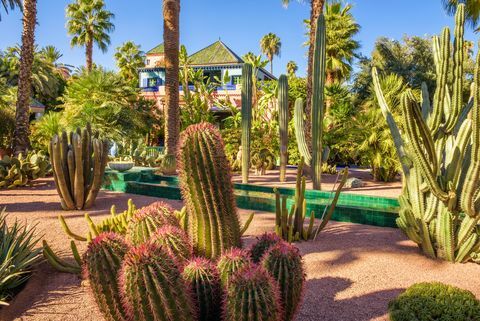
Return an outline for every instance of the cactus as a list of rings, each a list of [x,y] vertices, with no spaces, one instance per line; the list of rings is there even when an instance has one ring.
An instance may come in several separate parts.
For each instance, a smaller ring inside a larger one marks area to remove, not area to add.
[[[280,237],[277,234],[273,233],[266,233],[261,236],[262,237],[257,237],[256,243],[253,244],[250,249],[250,255],[254,263],[259,263],[265,253],[273,246],[277,244],[282,241]]]
[[[90,126],[89,124],[84,130],[77,129],[76,132],[72,132],[68,135],[64,130],[60,136],[55,135],[50,142],[49,151],[53,168],[55,182],[61,201],[62,208],[65,210],[78,210],[90,208],[93,205],[101,186],[108,157],[108,141],[92,137]]]
[[[305,273],[301,256],[299,252],[298,248],[284,242],[280,242],[269,250],[262,259],[261,265],[266,269],[277,283],[280,293],[284,313],[282,320],[286,321],[290,321],[294,319],[302,298],[305,282]]]
[[[295,130],[295,134],[299,152],[301,156],[304,160],[306,165],[310,167],[311,161],[311,155],[305,136],[304,116],[304,112],[303,108],[304,106],[304,102],[302,98],[297,98],[295,102],[294,110]]]
[[[261,266],[251,266],[242,270],[238,273],[232,279],[227,288],[224,310],[224,320],[247,321],[281,321],[282,313],[280,298],[278,288],[276,283],[268,273]]]
[[[348,177],[348,168],[344,168],[340,182],[337,187],[334,197],[318,227],[314,227],[315,214],[312,210],[309,220],[308,227],[304,228],[304,223],[307,215],[306,210],[306,201],[305,197],[306,183],[306,178],[302,175],[304,163],[303,156],[297,169],[296,187],[294,199],[294,203],[288,211],[287,206],[287,196],[281,197],[278,189],[275,189],[276,203],[276,220],[275,233],[280,237],[290,243],[295,241],[315,239],[317,235],[321,232],[328,222],[333,214],[335,208],[341,191]]]
[[[126,312],[123,307],[117,283],[118,274],[121,267],[123,258],[128,250],[128,246],[122,238],[113,233],[102,233],[89,244],[88,248],[83,257],[84,265],[84,277],[89,280],[95,300],[99,308],[106,320],[111,321],[116,321],[127,320],[126,316]]]
[[[166,156],[162,157],[161,164],[160,168],[162,173],[165,175],[174,175],[176,172],[176,156],[174,155],[164,155]]]
[[[132,244],[137,245],[148,241],[153,234],[162,226],[171,225],[176,227],[180,227],[179,222],[174,213],[174,211],[167,203],[161,202],[156,202],[154,203],[135,212],[135,213],[128,223],[126,234],[127,238]]]
[[[241,139],[242,153],[242,183],[247,184],[248,182],[250,163],[250,139],[252,116],[252,88],[253,82],[252,77],[252,65],[248,63],[245,63],[242,68],[241,108],[242,135]]]
[[[478,245],[480,213],[479,191],[480,185],[480,53],[477,57],[471,98],[467,103],[463,102],[464,60],[464,40],[465,6],[460,3],[455,16],[454,44],[451,45],[449,28],[444,28],[441,37],[433,37],[432,43],[436,67],[437,81],[433,102],[430,102],[428,89],[424,83],[422,87],[422,102],[417,102],[411,90],[407,90],[402,94],[401,101],[402,113],[401,124],[397,124],[384,98],[376,69],[372,70],[375,92],[384,116],[390,129],[403,168],[404,182],[403,192],[399,199],[401,207],[397,224],[422,250],[429,257],[442,259],[453,262],[463,262],[473,260],[477,257],[480,250]]]
[[[218,261],[217,266],[220,276],[221,282],[223,286],[227,286],[232,276],[241,269],[251,264],[250,256],[249,256],[247,251],[238,248],[234,248],[226,252],[222,255]]]
[[[121,293],[123,305],[129,320],[136,321],[153,320],[186,321],[194,320],[194,306],[192,302],[191,295],[172,257],[160,246],[150,243],[146,243],[137,247],[131,248],[125,257],[119,276],[119,285]]]
[[[225,155],[222,139],[219,132],[213,125],[205,123],[189,126],[181,135],[178,161],[179,165],[179,178],[182,195],[186,205],[188,217],[189,232],[196,254],[209,258],[215,258],[220,256],[225,249],[241,246],[241,230],[234,197],[229,163]]]
[[[200,321],[221,321],[221,315],[222,290],[218,271],[215,265],[210,261],[204,258],[195,258],[188,262],[185,266],[182,273],[183,278],[189,286],[192,294],[192,296],[198,307],[197,319]]]
[[[47,157],[41,152],[36,153],[32,152],[25,157],[21,154],[16,157],[5,156],[0,161],[0,189],[5,188],[10,189],[26,185],[30,181],[43,177],[50,173],[51,169],[50,163]]]
[[[286,168],[288,161],[288,127],[289,117],[288,104],[289,106],[288,97],[288,79],[286,75],[281,75],[278,82],[278,111],[279,115],[280,147],[280,182],[285,182],[286,178]]]
[[[180,266],[183,266],[193,255],[193,248],[188,238],[187,234],[183,230],[178,227],[170,225],[165,225],[160,228],[151,236],[150,241],[154,243],[163,247]]]

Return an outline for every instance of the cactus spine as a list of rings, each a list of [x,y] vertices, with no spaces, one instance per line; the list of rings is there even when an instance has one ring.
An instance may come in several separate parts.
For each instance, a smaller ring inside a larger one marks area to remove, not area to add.
[[[215,258],[220,256],[225,249],[241,246],[240,234],[241,230],[234,197],[229,164],[224,152],[223,141],[218,130],[212,124],[202,123],[190,126],[182,133],[178,159],[179,163],[179,178],[182,195],[186,204],[189,226],[189,232],[196,254],[210,258]]]
[[[303,109],[304,103],[302,98],[297,98],[295,102],[294,110],[295,128],[295,133],[298,147],[300,155],[304,160],[306,165],[310,167],[311,161],[311,154],[308,147],[305,136],[304,115],[304,111]]]
[[[254,243],[250,249],[250,255],[254,263],[259,263],[265,253],[273,246],[281,242],[282,241],[280,237],[276,234],[274,233],[266,233],[261,236],[262,237],[257,237],[257,239],[256,243]]]
[[[288,101],[288,79],[286,75],[281,75],[278,82],[278,106],[279,120],[280,142],[280,182],[285,182],[286,178],[286,169],[288,161],[288,124],[289,120]]]
[[[473,260],[478,257],[480,232],[478,225],[480,218],[480,73],[480,54],[477,55],[474,79],[472,90],[472,97],[465,105],[463,99],[464,64],[465,55],[463,46],[464,40],[465,8],[464,4],[459,4],[455,17],[454,45],[451,45],[449,28],[444,28],[441,37],[434,37],[432,43],[437,76],[437,82],[433,102],[428,99],[429,95],[426,85],[422,85],[422,102],[418,104],[410,89],[401,96],[403,134],[399,128],[383,96],[376,70],[372,70],[375,91],[383,113],[390,128],[404,171],[404,186],[402,195],[399,199],[401,207],[397,224],[409,238],[418,244],[426,255],[433,258],[437,257],[454,262],[463,262]],[[467,119],[470,112],[472,119]]]
[[[163,247],[180,266],[183,266],[193,255],[193,248],[186,234],[183,230],[175,226],[167,225],[158,229],[149,240],[154,243]]]
[[[305,281],[305,273],[301,256],[297,248],[282,241],[270,249],[265,255],[262,260],[262,265],[270,274],[277,283],[282,301],[283,305],[284,313],[283,321],[289,321],[293,320],[298,309],[303,293]]]
[[[123,308],[117,283],[117,275],[121,267],[123,257],[128,252],[128,247],[122,238],[113,233],[102,233],[89,244],[88,248],[83,257],[84,265],[84,272],[85,276],[90,282],[94,297],[101,312],[107,321],[116,321],[127,320],[124,308]]]
[[[241,105],[241,113],[242,135],[241,139],[242,155],[242,183],[246,184],[248,182],[250,163],[250,139],[252,116],[252,98],[253,82],[252,78],[253,76],[252,65],[248,63],[245,63],[242,68],[242,72]]]
[[[131,249],[125,257],[119,277],[119,285],[121,290],[122,300],[126,312],[130,320],[134,321],[155,320],[182,321],[194,321],[193,304],[187,287],[183,280],[175,262],[168,253],[159,246],[151,243],[147,243]]]
[[[229,281],[233,275],[241,269],[251,264],[251,261],[247,251],[235,248],[226,252],[222,255],[218,261],[217,265],[222,285],[224,286],[228,285]]]
[[[108,142],[97,138],[93,138],[89,123],[83,131],[78,129],[68,135],[64,130],[60,136],[55,135],[50,142],[49,151],[51,158],[56,186],[61,200],[63,210],[85,209],[89,208],[93,205],[102,183],[104,172],[108,157]]]

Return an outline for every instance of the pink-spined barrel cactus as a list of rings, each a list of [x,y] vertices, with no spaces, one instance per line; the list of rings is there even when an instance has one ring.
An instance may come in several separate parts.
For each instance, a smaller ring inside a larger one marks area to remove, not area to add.
[[[251,246],[250,250],[250,254],[253,262],[255,263],[259,263],[263,255],[273,246],[281,242],[282,242],[282,240],[277,234],[273,233],[264,233],[261,237],[257,237],[257,241]]]
[[[193,254],[193,248],[189,239],[185,231],[175,226],[169,225],[165,225],[157,230],[150,238],[150,242],[152,242],[163,247],[175,260],[180,266],[184,265],[186,261],[192,258]]]
[[[217,263],[217,267],[220,274],[221,283],[224,287],[227,286],[229,281],[234,274],[241,269],[247,266],[252,264],[249,254],[246,250],[243,250],[238,248],[234,248],[225,252],[219,259]]]

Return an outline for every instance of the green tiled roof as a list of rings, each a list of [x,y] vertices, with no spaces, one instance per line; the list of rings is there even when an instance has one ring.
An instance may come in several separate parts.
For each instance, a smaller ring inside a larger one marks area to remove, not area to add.
[[[163,54],[164,52],[164,45],[163,43],[159,45],[147,52],[147,54]]]
[[[192,65],[203,65],[218,64],[222,64],[243,63],[243,60],[221,41],[220,40],[216,42],[193,54],[189,57]]]

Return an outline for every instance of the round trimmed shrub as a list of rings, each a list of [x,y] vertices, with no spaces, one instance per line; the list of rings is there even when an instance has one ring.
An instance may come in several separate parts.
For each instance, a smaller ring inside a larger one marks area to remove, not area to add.
[[[414,284],[396,298],[389,303],[389,313],[391,321],[436,321],[480,321],[480,301],[469,291],[452,286],[437,282],[423,283]]]

